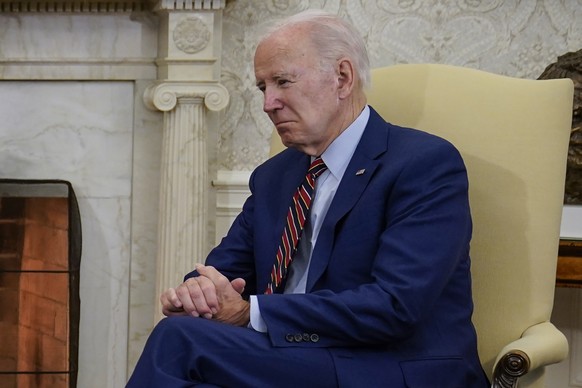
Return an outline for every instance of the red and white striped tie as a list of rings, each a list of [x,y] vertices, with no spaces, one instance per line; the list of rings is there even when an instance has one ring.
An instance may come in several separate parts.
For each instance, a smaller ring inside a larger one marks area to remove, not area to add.
[[[284,282],[290,265],[297,250],[298,242],[301,236],[309,211],[314,191],[315,180],[328,168],[319,156],[311,164],[306,175],[304,180],[295,193],[288,211],[285,225],[276,257],[271,273],[270,280],[264,294],[272,294],[276,292],[282,292],[281,286]]]

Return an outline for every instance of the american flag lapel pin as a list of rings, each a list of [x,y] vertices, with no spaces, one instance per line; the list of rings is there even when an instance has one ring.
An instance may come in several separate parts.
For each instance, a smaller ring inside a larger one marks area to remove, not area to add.
[[[355,175],[357,176],[362,175],[365,173],[365,169],[361,169],[357,171]]]

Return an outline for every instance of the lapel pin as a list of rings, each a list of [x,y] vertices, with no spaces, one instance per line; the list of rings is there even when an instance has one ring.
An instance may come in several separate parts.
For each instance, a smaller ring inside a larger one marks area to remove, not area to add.
[[[365,169],[361,169],[357,171],[355,175],[357,176],[362,175],[365,173]]]

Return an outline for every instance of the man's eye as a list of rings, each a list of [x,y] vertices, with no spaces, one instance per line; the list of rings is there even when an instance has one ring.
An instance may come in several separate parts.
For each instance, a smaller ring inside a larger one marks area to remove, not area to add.
[[[279,86],[283,86],[289,83],[290,82],[286,79],[279,79],[277,82]]]

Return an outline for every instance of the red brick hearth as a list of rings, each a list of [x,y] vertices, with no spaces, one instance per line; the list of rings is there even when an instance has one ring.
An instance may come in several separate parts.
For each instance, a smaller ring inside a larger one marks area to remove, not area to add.
[[[0,384],[0,388],[49,387],[74,387],[76,383],[79,308],[78,289],[78,274],[80,255],[80,228],[78,213],[72,190],[65,182],[11,181],[0,181]],[[72,238],[79,238],[75,243]]]

